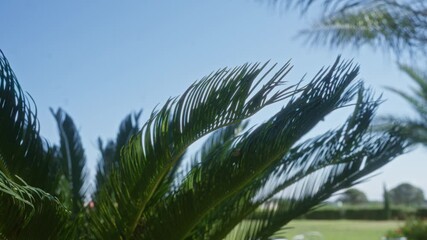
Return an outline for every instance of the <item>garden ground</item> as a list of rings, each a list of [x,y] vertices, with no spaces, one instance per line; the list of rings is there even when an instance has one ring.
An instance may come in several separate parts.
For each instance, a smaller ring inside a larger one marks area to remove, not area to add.
[[[404,224],[403,222],[393,221],[361,221],[339,220],[294,220],[286,226],[292,229],[287,229],[285,233],[280,235],[285,236],[290,239],[296,235],[309,232],[319,232],[323,236],[325,240],[380,240],[387,230],[394,229]]]

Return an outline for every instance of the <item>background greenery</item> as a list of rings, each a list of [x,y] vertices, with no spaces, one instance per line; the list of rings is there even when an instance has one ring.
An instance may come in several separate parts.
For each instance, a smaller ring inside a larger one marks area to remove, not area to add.
[[[335,221],[315,220],[296,220],[289,223],[287,227],[291,227],[285,231],[287,232],[282,234],[283,237],[288,237],[292,239],[291,237],[312,231],[316,231],[321,233],[325,240],[380,240],[387,230],[396,228],[403,225],[405,222],[397,221],[357,221],[339,220]]]

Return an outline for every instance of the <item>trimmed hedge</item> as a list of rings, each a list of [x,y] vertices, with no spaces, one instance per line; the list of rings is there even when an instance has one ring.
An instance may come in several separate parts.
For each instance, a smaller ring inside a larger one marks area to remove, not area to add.
[[[320,209],[313,211],[306,214],[301,218],[308,219],[316,219],[314,220],[323,219],[342,219],[346,216],[344,216],[344,211],[340,211],[337,209]]]
[[[427,219],[427,208],[421,208],[417,209],[416,213],[416,217],[419,218],[423,219]]]
[[[360,209],[358,210],[354,209],[350,209],[345,211],[345,219],[360,220],[387,220],[387,215],[384,209]],[[390,218],[393,219],[397,219],[402,220],[414,215],[414,212],[411,212],[406,210],[398,209],[393,209],[393,207],[390,211]]]
[[[382,209],[378,208],[379,209],[367,208],[368,209],[360,208],[361,209],[351,208],[347,209],[343,208],[344,209],[319,209],[309,213],[303,216],[302,218],[307,219],[320,219],[331,220],[340,219],[363,220],[387,220],[387,216],[386,212]],[[402,208],[391,208],[391,219],[396,219],[403,220],[407,218],[415,215],[415,210],[406,209]]]
[[[350,219],[348,220],[388,220],[386,211],[379,205],[374,205],[370,205],[362,206],[353,206],[349,205],[339,208],[335,206],[327,205],[312,211],[300,217],[300,219],[325,220]],[[422,219],[427,219],[427,208],[421,208],[417,209],[409,207],[401,206],[393,206],[390,211],[390,219],[403,220],[414,217]],[[249,219],[257,220],[261,219],[265,219],[266,215],[271,214],[267,211],[264,211],[259,209],[249,216]]]

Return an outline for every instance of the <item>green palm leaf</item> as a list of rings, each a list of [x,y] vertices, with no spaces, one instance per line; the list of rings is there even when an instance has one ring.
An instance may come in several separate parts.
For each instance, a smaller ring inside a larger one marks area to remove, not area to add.
[[[61,109],[58,109],[55,113],[52,108],[51,111],[57,122],[60,138],[59,155],[58,157],[61,164],[62,173],[68,181],[70,185],[69,188],[71,192],[72,200],[72,210],[73,214],[76,214],[82,210],[85,192],[84,183],[86,177],[85,168],[86,159],[85,156],[79,133],[71,117]]]
[[[249,223],[242,223],[245,230],[239,229],[240,239],[266,239],[271,237],[287,223],[318,205],[323,201],[327,199],[335,192],[341,189],[350,187],[360,182],[360,179],[386,164],[393,158],[402,153],[403,149],[406,145],[403,139],[393,134],[383,134],[375,137],[366,138],[356,146],[359,150],[348,152],[343,151],[338,153],[338,155],[317,155],[312,156],[321,160],[322,165],[314,165],[306,166],[309,171],[303,172],[301,176],[290,181],[291,185],[286,181],[279,181],[278,186],[272,193],[274,193],[286,186],[283,192],[275,196],[281,198],[280,203],[276,208],[265,211],[263,215],[257,217],[259,220]],[[385,150],[389,150],[386,154]]]
[[[142,111],[132,114],[127,115],[120,125],[118,134],[117,135],[115,141],[108,141],[105,147],[101,139],[98,139],[98,146],[101,153],[101,158],[98,164],[96,178],[96,184],[100,186],[106,181],[106,179],[111,171],[111,169],[118,167],[120,163],[120,152],[124,145],[128,142],[130,138],[134,135],[140,130],[139,121]]]
[[[223,149],[223,145],[226,145],[236,137],[244,130],[246,129],[249,123],[248,121],[243,121],[219,129],[212,133],[204,142],[200,149],[191,157],[190,161],[184,162],[185,158],[182,158],[179,163],[175,165],[171,172],[170,181],[175,181],[175,185],[169,191],[174,191],[178,190],[183,181],[187,174],[192,175],[196,171],[197,171],[202,164],[209,159],[212,154]]]
[[[288,72],[289,64],[284,66],[256,91],[256,89],[265,75],[259,80],[255,80],[267,66],[247,65],[230,70],[224,69],[216,72],[194,84],[179,98],[170,99],[159,111],[154,112],[141,131],[129,143],[122,151],[121,165],[118,171],[113,173],[111,180],[105,187],[105,191],[114,192],[117,197],[116,201],[98,202],[99,207],[106,211],[99,212],[106,215],[118,214],[119,220],[111,226],[100,227],[101,232],[99,237],[104,236],[118,235],[126,238],[132,235],[141,218],[147,204],[154,195],[164,178],[180,158],[189,145],[201,137],[221,127],[233,124],[252,115],[266,105],[279,101],[294,93],[288,89],[280,90],[275,90],[277,86],[281,85],[283,76]],[[270,68],[267,73],[273,69]]]
[[[383,0],[289,0],[285,1],[281,0],[263,0],[276,7],[295,8],[300,8],[303,13],[307,12],[313,5],[318,5],[322,7],[324,13],[336,12],[340,12],[347,9],[351,8],[358,7],[371,3],[386,2]]]
[[[425,45],[427,42],[427,16],[426,12],[427,6],[424,0],[397,1],[393,0],[345,0],[341,1],[323,0],[323,4],[325,8],[324,15],[310,28],[301,32],[304,36],[314,44],[330,43],[331,47],[340,46],[351,45],[359,47],[368,43],[374,47],[382,46],[385,50],[392,50],[399,55],[406,50],[411,54],[426,53]],[[297,6],[301,6],[306,10],[316,1],[310,0],[302,0],[298,1],[293,1]]]
[[[422,72],[408,66],[401,65],[401,69],[417,84],[417,87],[412,89],[412,93],[407,93],[397,89],[387,88],[401,97],[409,103],[418,115],[418,118],[411,119],[410,118],[390,116],[382,118],[379,123],[379,129],[398,128],[401,135],[405,137],[415,144],[419,143],[427,146],[427,76]]]
[[[354,114],[347,121],[342,127],[337,130],[328,132],[318,137],[308,140],[301,144],[292,148],[282,159],[272,166],[258,178],[240,192],[213,211],[207,219],[199,224],[196,237],[192,239],[201,239],[205,238],[214,239],[222,239],[239,223],[251,214],[262,204],[271,199],[274,195],[292,185],[303,179],[309,175],[324,168],[341,163],[347,163],[352,160],[342,156],[347,156],[351,152],[361,148],[361,144],[367,144],[362,140],[365,135],[378,102],[367,98],[357,103]],[[221,217],[223,213],[227,213],[227,217]],[[361,93],[364,93],[361,87]]]
[[[29,186],[21,179],[19,184],[9,178],[2,172],[0,172],[0,220],[0,236],[6,239],[42,239],[57,238],[66,233],[63,227],[68,214],[68,212],[56,198],[40,189]]]
[[[14,178],[14,175],[18,175],[32,186],[38,187],[48,191],[53,192],[56,184],[56,178],[57,176],[51,153],[45,150],[47,146],[39,134],[39,126],[36,112],[33,112],[29,99],[29,95],[25,94],[16,79],[16,77],[3,53],[0,50],[0,148],[0,154],[1,158],[0,165],[3,172]]]
[[[166,239],[172,237],[182,239],[189,236],[194,228],[210,211],[249,184],[267,170],[269,166],[275,163],[288,151],[290,147],[329,113],[347,103],[352,97],[356,88],[349,85],[357,74],[358,69],[353,67],[350,63],[341,63],[338,59],[332,68],[321,71],[299,96],[292,99],[289,104],[267,122],[255,129],[240,137],[233,143],[224,144],[224,147],[213,156],[195,172],[186,179],[181,189],[160,203],[145,216],[143,230],[140,231],[145,239]],[[161,229],[157,222],[161,220],[165,223]]]
[[[410,95],[396,89],[388,88],[393,91],[399,95],[407,101],[414,109],[422,121],[427,122],[427,74],[423,72],[406,65],[401,65],[400,67],[402,71],[403,71],[417,84],[416,88],[412,88],[412,94]]]

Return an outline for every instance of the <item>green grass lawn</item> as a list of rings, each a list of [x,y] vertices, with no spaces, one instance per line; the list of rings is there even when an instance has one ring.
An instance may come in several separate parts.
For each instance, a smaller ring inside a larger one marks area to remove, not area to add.
[[[339,220],[295,220],[287,225],[286,227],[291,227],[282,235],[290,239],[296,235],[313,231],[320,232],[323,236],[325,240],[380,240],[387,230],[394,229],[404,224],[403,222],[391,221],[361,221]]]

